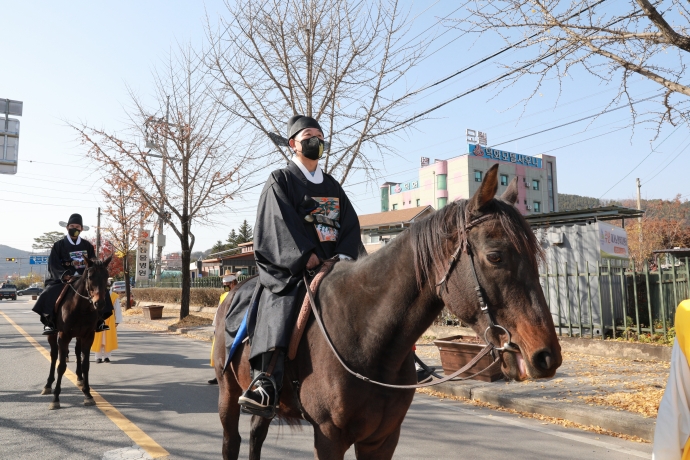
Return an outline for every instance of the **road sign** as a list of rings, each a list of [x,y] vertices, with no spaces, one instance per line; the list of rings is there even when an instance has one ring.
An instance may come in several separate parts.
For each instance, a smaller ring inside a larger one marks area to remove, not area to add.
[[[48,257],[50,256],[44,255],[46,256],[36,255],[32,255],[29,259],[29,264],[32,265],[44,265],[48,264]]]
[[[135,278],[137,282],[145,280],[148,280],[149,274],[149,255],[148,255],[150,240],[150,233],[145,230],[140,230],[137,252],[136,267]]]
[[[9,118],[9,115],[21,116],[23,112],[23,102],[6,99],[0,99],[0,111],[5,115],[4,119],[0,119],[0,174],[16,174],[18,165],[18,149],[19,129],[20,123],[18,119]]]

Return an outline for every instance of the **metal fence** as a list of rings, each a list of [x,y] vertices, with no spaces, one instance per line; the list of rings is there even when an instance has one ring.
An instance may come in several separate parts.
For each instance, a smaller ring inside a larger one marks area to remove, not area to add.
[[[137,281],[135,287],[138,288],[151,288],[155,287],[160,288],[182,288],[182,277],[175,277],[173,278],[166,278],[157,282],[155,280]],[[212,276],[214,277],[198,278],[192,279],[190,283],[191,288],[222,288],[222,277],[218,276]],[[240,275],[237,281],[242,281],[250,277],[250,275]]]
[[[611,266],[609,261],[603,266],[591,267],[588,263],[583,267],[567,264],[543,267],[540,280],[556,326],[560,335],[578,336],[582,337],[609,336],[615,337],[632,332],[638,335],[645,333],[666,335],[672,327],[676,307],[681,301],[690,297],[688,281],[690,277],[690,266],[686,257],[684,263],[680,262],[651,271],[646,263],[641,271],[636,270],[633,263],[629,269]]]

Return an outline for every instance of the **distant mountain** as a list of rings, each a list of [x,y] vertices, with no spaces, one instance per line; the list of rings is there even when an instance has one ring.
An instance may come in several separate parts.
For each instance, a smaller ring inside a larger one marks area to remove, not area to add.
[[[558,205],[560,211],[566,211],[586,208],[597,207],[601,205],[600,200],[596,198],[577,195],[565,194],[558,193]]]
[[[32,255],[36,255],[37,253],[14,248],[0,244],[0,280],[4,280],[9,276],[15,276],[20,274],[20,266],[22,276],[32,272],[45,273],[47,265],[29,265],[29,257]],[[14,258],[18,260],[15,262],[7,262],[6,258]]]

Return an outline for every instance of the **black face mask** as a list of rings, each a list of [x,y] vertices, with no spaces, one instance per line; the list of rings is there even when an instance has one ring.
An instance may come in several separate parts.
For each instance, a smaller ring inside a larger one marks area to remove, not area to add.
[[[302,151],[302,155],[307,158],[311,160],[316,160],[320,159],[323,155],[324,149],[324,141],[315,136],[301,141]]]
[[[77,238],[80,233],[80,230],[76,228],[69,228],[68,231],[69,236],[73,238]]]

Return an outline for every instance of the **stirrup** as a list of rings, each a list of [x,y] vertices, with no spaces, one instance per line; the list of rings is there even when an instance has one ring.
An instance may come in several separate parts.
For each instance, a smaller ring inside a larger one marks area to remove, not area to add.
[[[277,409],[279,398],[276,382],[272,375],[268,375],[262,371],[260,374],[251,381],[247,391],[251,390],[259,380],[268,380],[273,387],[275,394],[273,405],[269,406],[265,409],[261,410],[240,405],[241,412],[262,417],[265,418],[270,419],[274,418],[277,412]]]

